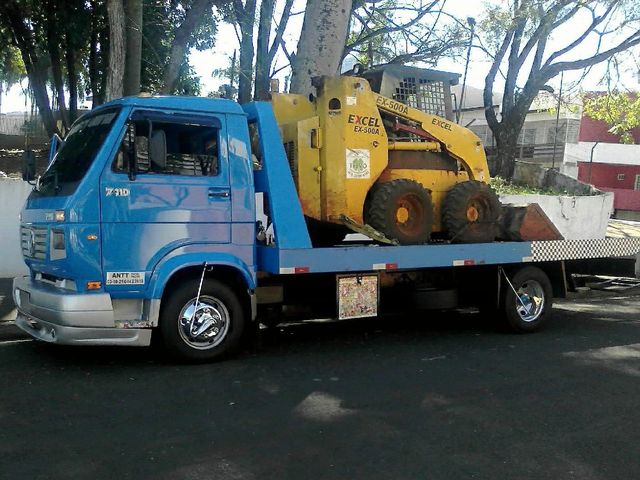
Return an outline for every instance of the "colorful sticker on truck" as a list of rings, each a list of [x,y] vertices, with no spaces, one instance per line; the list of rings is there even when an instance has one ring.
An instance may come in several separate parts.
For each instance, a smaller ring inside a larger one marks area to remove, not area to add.
[[[143,285],[145,282],[145,276],[144,272],[106,272],[106,285]]]
[[[346,149],[346,179],[366,179],[370,178],[370,151],[367,149]]]

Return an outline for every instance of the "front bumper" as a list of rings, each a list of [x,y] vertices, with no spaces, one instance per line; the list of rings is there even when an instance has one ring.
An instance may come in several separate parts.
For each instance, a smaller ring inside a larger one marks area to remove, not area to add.
[[[13,296],[18,312],[16,323],[21,329],[35,338],[46,342],[62,344],[105,345],[149,346],[151,338],[151,329],[131,328],[117,328],[115,325],[113,308],[110,295],[105,293],[80,294],[56,287],[43,282],[37,282],[28,277],[17,277],[13,283]]]

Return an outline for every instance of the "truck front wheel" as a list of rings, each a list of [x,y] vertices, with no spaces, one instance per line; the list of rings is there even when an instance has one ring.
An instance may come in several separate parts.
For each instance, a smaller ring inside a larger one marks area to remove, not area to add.
[[[195,280],[184,283],[168,294],[160,314],[160,330],[165,348],[173,357],[193,361],[207,361],[220,358],[232,352],[239,345],[245,326],[245,315],[241,304],[235,292],[224,284],[214,279],[204,279],[199,299],[197,299],[199,280]]]

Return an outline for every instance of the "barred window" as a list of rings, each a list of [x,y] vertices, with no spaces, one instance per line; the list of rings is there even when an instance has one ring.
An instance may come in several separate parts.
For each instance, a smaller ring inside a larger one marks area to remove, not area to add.
[[[212,126],[159,122],[153,122],[149,120],[136,120],[129,123],[126,133],[113,165],[113,170],[117,172],[128,172],[131,166],[130,162],[135,159],[135,173],[140,174],[154,173],[159,174],[193,176],[218,176],[219,140],[219,129]],[[159,135],[163,137],[164,149],[161,155],[150,158],[149,152],[150,144],[150,136]]]

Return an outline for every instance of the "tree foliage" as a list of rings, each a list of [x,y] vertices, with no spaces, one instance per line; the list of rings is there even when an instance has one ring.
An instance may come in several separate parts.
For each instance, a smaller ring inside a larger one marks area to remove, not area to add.
[[[0,94],[19,82],[26,77],[26,72],[24,64],[21,58],[20,51],[10,43],[10,41],[5,32],[0,29]]]
[[[444,11],[448,0],[384,0],[377,2],[368,2],[364,0],[355,0],[352,7],[349,35],[343,53],[343,58],[354,56],[360,64],[370,66],[384,64],[402,64],[424,62],[434,65],[444,56],[457,56],[468,41],[468,35],[463,26]]]
[[[635,0],[511,0],[507,2],[488,4],[485,18],[480,24],[482,44],[491,57],[493,62],[485,81],[484,102],[487,121],[494,135],[498,153],[492,171],[506,178],[512,178],[517,141],[529,109],[541,88],[550,80],[563,71],[584,70],[640,44],[640,8]],[[499,73],[504,81],[501,116],[493,109],[493,95]],[[553,40],[560,32],[565,36],[570,32],[571,39],[561,44]],[[590,51],[589,55],[583,55],[583,51]]]
[[[60,120],[66,129],[77,115],[78,102],[90,94],[94,105],[100,105],[105,99],[107,78],[109,71],[110,33],[106,0],[2,0],[0,4],[0,84],[6,85],[20,79],[23,71],[29,77],[29,86],[49,134],[59,132],[55,120]],[[188,62],[187,52],[190,48],[205,49],[212,47],[215,40],[216,24],[213,5],[225,1],[205,0],[143,0],[141,88],[152,93],[161,91],[180,94],[198,94],[200,90],[199,79]],[[197,20],[192,27],[183,33],[185,48],[178,55],[178,62],[172,62],[172,47],[178,31],[185,21],[193,5],[204,1],[207,8],[199,11]],[[178,63],[176,79],[168,89],[164,86],[165,71],[169,65]],[[52,107],[59,111],[55,119]],[[124,0],[134,2],[141,0]]]
[[[620,137],[620,142],[627,144],[634,144],[635,140],[632,131],[640,126],[640,96],[623,92],[612,92],[608,94],[587,96],[584,100],[584,114],[593,119],[604,122],[610,127],[609,132]]]

